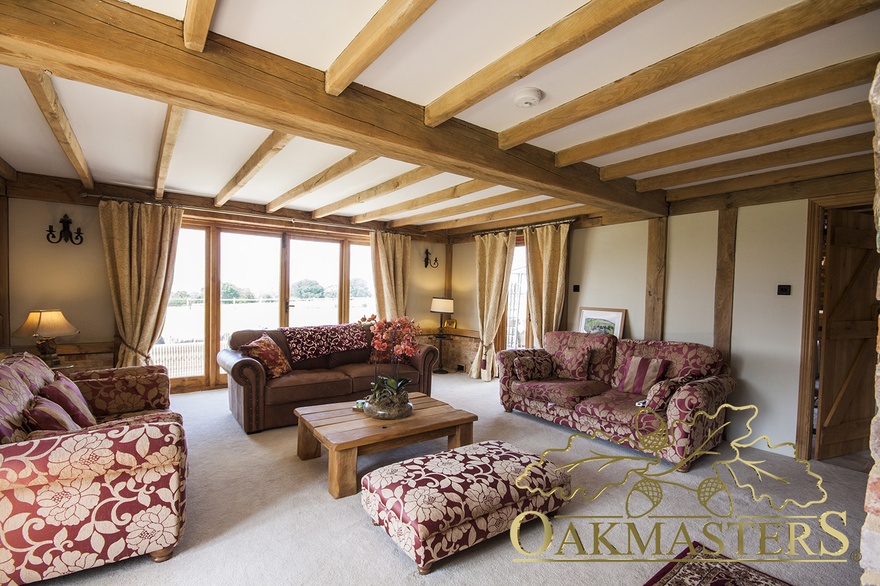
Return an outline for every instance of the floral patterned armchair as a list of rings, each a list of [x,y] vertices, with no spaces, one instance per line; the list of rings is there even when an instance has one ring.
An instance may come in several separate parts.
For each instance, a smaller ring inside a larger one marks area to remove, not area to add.
[[[182,536],[185,522],[186,441],[180,415],[169,411],[169,379],[164,366],[133,367],[77,373],[68,378],[49,369],[39,358],[23,352],[0,360],[0,583],[29,583],[148,553],[156,562],[168,559]],[[67,406],[78,417],[87,417],[90,425],[80,426],[56,408],[66,405],[63,397],[56,403],[49,400],[51,388],[62,389],[75,396],[74,403],[84,399],[89,415]]]

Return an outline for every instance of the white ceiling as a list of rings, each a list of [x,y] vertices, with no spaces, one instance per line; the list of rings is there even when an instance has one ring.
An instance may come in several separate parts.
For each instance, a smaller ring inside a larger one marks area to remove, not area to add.
[[[584,46],[547,65],[457,115],[461,119],[497,133],[720,34],[796,3],[790,0],[665,0]],[[439,0],[357,78],[355,82],[424,106],[488,64],[529,39],[584,4],[581,0],[528,1],[522,0]],[[880,50],[880,14],[878,10],[795,39],[532,140],[530,144],[555,151],[777,81]],[[97,182],[153,189],[166,104],[70,80],[51,78]],[[210,30],[320,70],[326,70],[383,4],[383,0],[218,0]],[[266,138],[270,130],[187,109],[167,177],[167,191],[213,198]],[[19,172],[71,178],[77,177],[16,69],[0,65],[0,156]],[[868,84],[716,124],[586,161],[601,166],[866,100]],[[352,153],[351,149],[296,137],[232,199],[263,205]],[[311,211],[414,169],[416,165],[381,157],[366,166],[289,204],[290,209]],[[336,212],[342,216],[351,216],[404,201],[470,180],[466,177],[444,173],[383,197]],[[872,130],[872,124],[863,124],[633,176],[639,178]],[[138,0],[129,3],[182,20],[187,0]],[[531,86],[542,88],[546,98],[532,109],[516,108],[511,98],[518,89]],[[456,205],[511,191],[503,185],[454,200]],[[381,217],[384,221],[444,208],[444,204]],[[547,199],[540,197],[498,207],[510,207]]]

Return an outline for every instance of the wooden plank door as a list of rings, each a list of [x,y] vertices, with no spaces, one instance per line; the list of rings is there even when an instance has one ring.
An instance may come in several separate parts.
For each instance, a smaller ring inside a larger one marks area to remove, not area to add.
[[[828,211],[825,262],[825,277],[821,327],[819,388],[816,418],[815,458],[824,459],[863,450],[869,448],[870,422],[875,412],[873,384],[877,356],[878,306],[875,294],[880,257],[875,249],[876,235],[871,214],[832,209]]]

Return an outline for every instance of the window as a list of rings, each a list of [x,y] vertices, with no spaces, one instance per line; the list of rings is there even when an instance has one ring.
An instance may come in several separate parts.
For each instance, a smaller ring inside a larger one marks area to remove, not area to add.
[[[280,249],[280,236],[272,236],[223,232],[220,239],[220,337],[221,347],[226,347],[232,332],[244,329],[270,329],[280,327]]]
[[[362,317],[376,314],[377,306],[374,287],[371,252],[370,245],[357,245],[351,244],[350,251],[349,322],[355,322]]]
[[[206,235],[204,229],[180,229],[172,288],[162,333],[151,351],[152,361],[156,364],[164,364],[169,370],[169,376],[175,378],[205,376],[205,249]]]
[[[507,318],[506,325],[507,329],[506,342],[506,349],[524,348],[529,346],[527,338],[528,332],[528,312],[527,308],[528,304],[527,297],[528,283],[526,261],[526,251],[524,246],[515,246],[514,255],[508,291],[508,298],[506,314]]]
[[[290,279],[289,326],[323,325],[339,323],[340,243],[290,239],[289,243]]]

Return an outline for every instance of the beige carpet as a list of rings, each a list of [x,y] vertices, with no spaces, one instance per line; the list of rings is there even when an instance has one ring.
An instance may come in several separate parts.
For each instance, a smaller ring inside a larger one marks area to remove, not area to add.
[[[515,563],[521,557],[505,534],[437,564],[431,574],[419,577],[412,561],[399,551],[382,530],[372,526],[356,495],[335,501],[326,490],[327,452],[319,459],[303,462],[296,457],[296,427],[278,429],[248,436],[237,426],[228,410],[225,390],[175,395],[171,406],[183,414],[189,443],[188,520],[186,533],[172,560],[158,565],[145,556],[57,579],[53,583],[119,586],[154,584],[245,584],[376,585],[417,584],[590,584],[622,586],[641,585],[664,566],[665,562],[605,563],[610,556],[576,555],[576,546],[568,545],[561,556],[554,556],[569,521],[556,518],[553,550],[544,555],[566,563]],[[435,376],[435,397],[479,414],[474,440],[504,439],[533,452],[565,446],[572,431],[520,413],[506,414],[499,404],[497,382],[472,381],[462,374]],[[830,502],[797,514],[816,514],[830,509],[846,511],[850,553],[858,549],[867,474],[816,463],[813,469],[823,476]],[[861,571],[856,562],[838,563],[766,563],[750,565],[793,584],[858,584]],[[690,473],[673,476],[682,489],[664,488],[663,502],[652,515],[694,515],[702,509],[692,491],[711,473],[710,457],[703,457]],[[626,497],[635,479],[624,486],[609,490],[593,502],[573,501],[560,511],[566,515],[624,515]],[[393,461],[445,448],[445,440],[436,440],[359,459],[360,474]],[[754,503],[746,491],[732,491],[737,515],[768,515],[774,512]],[[578,440],[578,458],[595,451],[626,456],[636,454],[605,442]],[[797,471],[794,460],[758,451],[751,453],[775,471]],[[523,546],[530,549],[540,542],[539,528],[533,524],[523,530]],[[576,527],[589,551],[593,542],[588,520],[575,519]],[[798,479],[785,489],[792,495],[811,488]],[[620,472],[611,467],[599,473],[602,482],[611,482]],[[592,562],[576,563],[575,558],[589,558]],[[735,548],[735,538],[725,545]]]

